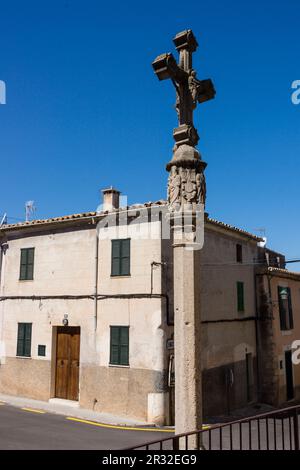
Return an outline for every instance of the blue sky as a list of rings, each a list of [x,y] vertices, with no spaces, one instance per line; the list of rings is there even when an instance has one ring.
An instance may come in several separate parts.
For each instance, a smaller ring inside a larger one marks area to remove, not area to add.
[[[42,218],[95,209],[99,202],[99,189],[112,184],[128,195],[129,204],[165,198],[167,177],[165,166],[172,156],[172,130],[176,125],[176,114],[173,107],[175,96],[171,83],[157,81],[150,64],[161,52],[174,51],[172,39],[177,32],[191,27],[200,43],[193,62],[200,78],[212,77],[217,91],[216,99],[199,106],[195,114],[195,123],[201,137],[199,149],[208,166],[206,171],[208,188],[207,210],[211,217],[254,231],[258,228],[265,228],[270,247],[286,253],[288,258],[300,258],[299,233],[300,107],[291,103],[291,82],[300,78],[299,55],[300,33],[300,5],[298,0],[284,2],[260,1],[244,2],[217,0],[213,2],[192,1],[110,2],[88,0],[0,1],[1,39],[0,79],[7,83],[7,105],[0,105],[0,146],[1,164],[0,213],[7,212],[10,217],[24,218],[24,201],[32,199],[36,201],[38,218]]]

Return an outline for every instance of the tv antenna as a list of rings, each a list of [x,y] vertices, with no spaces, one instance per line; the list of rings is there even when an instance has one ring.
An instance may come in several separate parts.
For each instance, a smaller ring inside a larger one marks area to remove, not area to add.
[[[5,212],[0,222],[0,227],[3,225],[7,224],[7,215]]]
[[[260,227],[258,228],[254,228],[253,231],[258,232],[260,233],[262,237],[266,237],[266,228],[264,227]]]
[[[35,204],[34,206],[34,201],[30,200],[32,201],[27,201],[25,204],[25,218],[26,222],[30,221],[32,215],[35,213],[36,209]]]

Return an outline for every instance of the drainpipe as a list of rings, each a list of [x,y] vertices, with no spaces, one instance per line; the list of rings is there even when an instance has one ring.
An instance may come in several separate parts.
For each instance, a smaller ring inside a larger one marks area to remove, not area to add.
[[[259,402],[261,399],[261,368],[260,366],[261,354],[259,324],[259,306],[258,291],[257,278],[261,275],[257,273],[256,272],[254,276],[255,298],[256,313],[255,316],[255,330],[256,352],[256,366],[257,370],[256,372],[257,382],[256,386],[257,392],[257,398]]]
[[[2,275],[4,255],[8,247],[8,245],[6,241],[2,239],[2,241],[0,244],[0,292],[1,292],[3,285],[2,287],[2,283],[3,275]]]
[[[94,292],[95,296],[94,305],[94,329],[96,333],[97,327],[98,307],[98,298],[97,300],[98,292],[98,273],[99,253],[99,239],[98,235],[97,226],[96,227],[95,250],[95,279]]]
[[[160,262],[152,261],[151,264],[151,277],[150,284],[151,282],[150,290],[151,296],[153,293],[153,273],[154,267],[162,266],[160,267],[162,267],[166,265],[166,262]]]
[[[7,243],[2,241],[0,245],[0,295],[4,295],[4,272],[2,272],[4,264],[4,255],[8,247]],[[4,349],[3,335],[4,335],[3,327],[4,321],[4,302],[1,307],[0,318],[1,323],[0,324],[0,365],[1,367],[2,358],[5,354]]]
[[[2,280],[2,271],[3,255],[3,246],[1,243],[0,248],[0,290],[1,292]]]

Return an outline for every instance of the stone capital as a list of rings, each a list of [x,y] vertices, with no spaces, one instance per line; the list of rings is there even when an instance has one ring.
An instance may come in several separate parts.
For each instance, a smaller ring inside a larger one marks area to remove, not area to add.
[[[173,136],[176,143],[174,148],[177,148],[182,145],[185,144],[189,145],[193,147],[197,145],[199,141],[199,136],[196,128],[192,125],[183,124],[173,130]]]
[[[185,168],[193,168],[203,170],[205,169],[207,165],[201,158],[200,152],[194,147],[190,145],[184,144],[176,148],[173,154],[172,160],[168,163],[166,167],[167,171],[170,171],[173,166]]]

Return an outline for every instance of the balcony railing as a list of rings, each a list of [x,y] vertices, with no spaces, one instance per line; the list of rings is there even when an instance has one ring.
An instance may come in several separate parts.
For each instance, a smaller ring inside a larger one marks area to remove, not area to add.
[[[188,450],[299,450],[300,419],[300,405],[299,405],[249,417],[234,421],[212,426],[208,428],[183,434],[176,435],[162,439],[141,444],[124,450]]]

